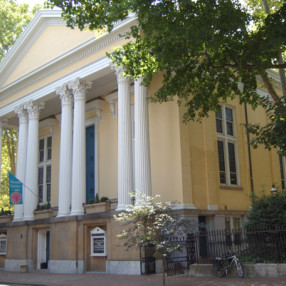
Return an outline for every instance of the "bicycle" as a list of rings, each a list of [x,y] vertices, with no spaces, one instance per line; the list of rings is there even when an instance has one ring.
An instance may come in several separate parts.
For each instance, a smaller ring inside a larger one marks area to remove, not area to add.
[[[241,262],[238,258],[235,253],[233,253],[226,255],[224,254],[219,257],[216,257],[216,258],[213,264],[213,268],[215,276],[219,277],[223,277],[227,275],[228,271],[231,267],[235,265],[236,267],[237,275],[241,278],[245,277],[244,276],[244,268]]]

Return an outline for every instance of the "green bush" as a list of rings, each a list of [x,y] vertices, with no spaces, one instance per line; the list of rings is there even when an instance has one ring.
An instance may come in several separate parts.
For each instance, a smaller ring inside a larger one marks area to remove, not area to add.
[[[286,192],[278,192],[274,195],[268,195],[264,194],[260,197],[253,195],[252,200],[252,207],[249,212],[247,216],[248,220],[245,224],[246,229],[255,228],[277,228],[286,226]]]

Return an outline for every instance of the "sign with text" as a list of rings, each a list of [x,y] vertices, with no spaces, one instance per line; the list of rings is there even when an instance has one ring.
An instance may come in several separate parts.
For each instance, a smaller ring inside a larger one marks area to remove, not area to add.
[[[13,174],[9,172],[9,192],[10,204],[13,205],[17,204],[21,204],[23,203],[22,198],[22,193],[23,185],[21,181],[16,178]]]

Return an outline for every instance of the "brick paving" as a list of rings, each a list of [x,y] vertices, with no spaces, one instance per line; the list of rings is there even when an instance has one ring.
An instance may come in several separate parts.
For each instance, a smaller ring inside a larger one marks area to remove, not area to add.
[[[162,285],[162,275],[139,276],[129,275],[113,275],[93,273],[79,274],[53,274],[46,272],[38,272],[24,273],[0,271],[0,286],[5,285],[21,286],[22,285],[53,286],[82,286],[127,286],[131,285],[146,286],[153,286]],[[188,286],[192,285],[199,286],[215,285],[230,286],[275,286],[282,285],[286,286],[286,276],[275,278],[232,278],[226,277],[222,278],[210,277],[190,277],[182,276],[170,277],[166,277],[166,285],[169,286]]]

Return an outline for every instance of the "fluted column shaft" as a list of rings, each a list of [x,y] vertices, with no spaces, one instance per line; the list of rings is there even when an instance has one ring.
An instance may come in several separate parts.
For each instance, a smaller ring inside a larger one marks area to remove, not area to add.
[[[0,121],[0,178],[1,180],[1,175],[2,169],[1,171],[2,157],[2,140],[3,134],[5,123],[4,121]]]
[[[60,151],[59,184],[59,190],[58,213],[58,217],[70,215],[71,195],[72,171],[72,95],[66,84],[56,89],[56,93],[60,95],[62,109],[61,116],[61,130]]]
[[[135,187],[136,191],[146,195],[151,196],[152,193],[151,188],[151,178],[150,155],[149,132],[148,111],[147,92],[147,88],[141,85],[142,81],[142,77],[134,81],[134,114],[135,136]]]
[[[27,112],[24,108],[24,105],[20,105],[19,107],[15,108],[15,113],[19,114],[18,115],[19,121],[18,137],[17,158],[16,173],[16,177],[24,184],[25,184],[25,175],[27,160],[27,151],[28,129],[28,116]],[[22,204],[18,204],[14,206],[14,217],[13,221],[18,221],[23,220],[24,212],[24,205]],[[24,186],[23,187],[23,194],[22,202],[24,202],[24,195],[25,197],[24,190]]]
[[[130,204],[131,202],[129,194],[132,190],[133,186],[133,171],[132,148],[132,126],[131,117],[130,86],[129,79],[123,77],[121,68],[116,68],[117,79],[118,83],[118,203],[117,210],[122,210],[126,209],[126,205]]]
[[[84,213],[84,205],[86,198],[86,144],[85,121],[85,105],[86,91],[88,87],[88,84],[78,79],[69,83],[68,86],[73,92],[74,98],[74,114],[73,137],[73,150],[72,173],[72,187],[71,210],[71,215],[80,215]]]
[[[25,180],[25,184],[24,193],[25,191],[24,200],[24,220],[33,220],[34,216],[33,212],[37,205],[38,201],[38,160],[39,142],[38,138],[39,122],[39,115],[40,109],[42,109],[44,105],[37,103],[30,102],[24,105],[27,110],[29,118],[28,129],[27,152],[26,169]]]

